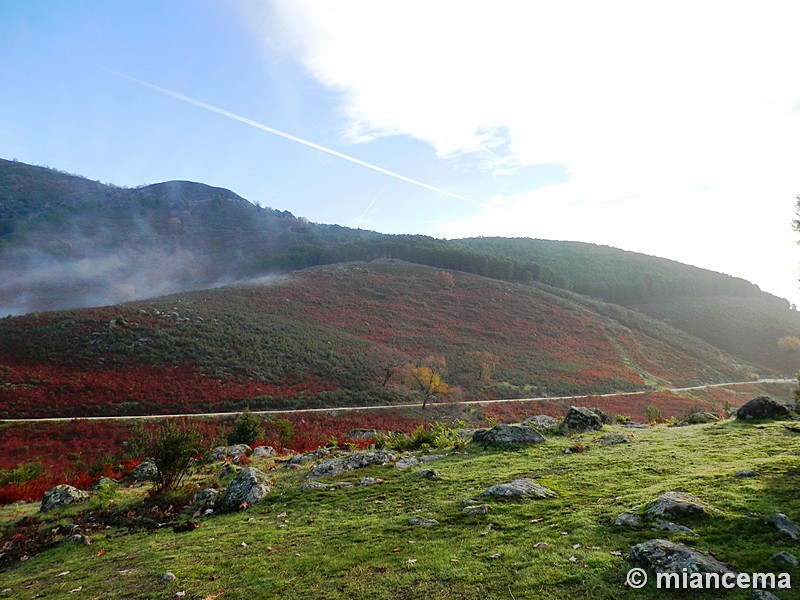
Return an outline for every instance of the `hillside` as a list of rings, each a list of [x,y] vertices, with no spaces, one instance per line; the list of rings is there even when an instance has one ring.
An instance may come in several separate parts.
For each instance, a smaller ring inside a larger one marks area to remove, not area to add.
[[[720,354],[717,349],[654,320],[618,307],[558,296],[549,287],[517,284],[394,261],[378,261],[317,267],[248,284],[188,293],[110,307],[45,313],[0,319],[0,417],[198,412],[242,408],[318,407],[418,401],[421,397],[402,383],[407,366],[430,366],[452,389],[442,400],[521,397],[624,391],[658,386],[748,380],[754,371]]]
[[[800,369],[800,352],[792,347],[780,347],[778,341],[785,336],[800,337],[800,312],[792,309],[787,301],[762,291],[755,285],[745,280],[665,259],[593,244],[518,238],[475,238],[457,241],[476,250],[533,262],[554,271],[563,279],[563,287],[579,294],[627,307],[663,321],[748,362],[777,370],[790,376]]]
[[[547,434],[546,442],[510,451],[474,444],[440,447],[424,466],[436,472],[428,477],[418,476],[423,464],[403,471],[393,459],[423,456],[424,452],[394,453],[388,465],[377,464],[332,477],[308,479],[309,470],[326,455],[307,456],[298,469],[285,468],[287,457],[252,458],[251,465],[267,473],[271,489],[262,500],[229,512],[191,502],[195,489],[210,487],[224,491],[231,479],[222,475],[225,462],[201,463],[185,488],[160,502],[147,496],[148,484],[105,484],[85,504],[40,514],[38,502],[0,508],[0,539],[7,541],[2,577],[5,597],[167,598],[171,597],[248,599],[261,597],[340,599],[350,598],[455,599],[515,598],[619,600],[664,598],[652,580],[640,591],[625,585],[631,547],[656,537],[684,544],[742,573],[789,573],[795,586],[799,568],[775,562],[779,551],[797,553],[797,543],[766,521],[779,511],[796,523],[800,518],[800,501],[797,494],[798,438],[779,423],[751,425],[727,421],[708,425],[630,430],[615,424],[595,432],[566,436]],[[645,515],[645,508],[662,494],[675,489],[696,496],[704,505],[705,517],[670,516],[670,521],[628,526],[614,525],[620,514]],[[550,498],[511,499],[483,496],[489,487],[527,477],[554,493]],[[665,597],[751,598],[749,588],[705,592],[673,592]],[[605,445],[597,441],[608,434],[624,435],[629,443]],[[798,597],[793,589],[774,589],[775,596],[783,600]],[[757,472],[753,477],[736,476],[745,469]],[[318,488],[302,489],[311,482]]]

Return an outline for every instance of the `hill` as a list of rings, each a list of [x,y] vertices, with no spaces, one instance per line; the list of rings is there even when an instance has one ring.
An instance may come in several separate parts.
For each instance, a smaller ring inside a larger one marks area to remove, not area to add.
[[[500,398],[627,391],[651,387],[748,380],[754,372],[711,346],[655,320],[620,307],[556,294],[550,286],[524,285],[394,261],[375,261],[316,267],[247,284],[186,293],[110,307],[45,313],[0,319],[0,416],[83,416],[93,414],[156,414],[253,408],[314,407],[392,403],[421,397],[402,382],[409,367],[429,366],[452,387],[446,398]]]
[[[262,500],[229,512],[191,502],[197,486],[225,489],[230,479],[221,474],[225,463],[201,463],[186,488],[161,502],[147,496],[147,486],[106,484],[86,504],[39,514],[39,502],[0,508],[0,536],[7,541],[2,594],[11,598],[89,596],[139,599],[172,597],[249,599],[255,597],[308,598],[439,598],[646,599],[665,597],[652,581],[640,591],[625,585],[631,547],[654,538],[668,539],[712,556],[740,573],[787,573],[796,580],[798,568],[775,562],[776,552],[796,552],[796,543],[766,521],[778,511],[797,523],[800,505],[796,492],[798,439],[779,423],[751,425],[728,421],[709,425],[633,430],[607,425],[605,431],[566,436],[547,434],[547,442],[509,452],[473,444],[441,448],[425,467],[435,469],[433,477],[418,476],[419,466],[405,471],[389,463],[313,480],[317,488],[302,489],[313,463],[326,455],[309,456],[295,469],[285,468],[287,457],[253,458],[251,465],[267,473],[271,490]],[[694,495],[704,504],[705,517],[670,516],[671,521],[629,526],[614,525],[620,513],[645,515],[645,507],[662,494],[675,489]],[[551,497],[516,500],[481,496],[487,488],[519,478],[530,478],[554,493]],[[704,598],[750,599],[749,588],[702,592]],[[630,443],[603,445],[597,439],[610,433],[626,436]],[[796,598],[792,590],[774,589],[777,598]],[[736,476],[744,469],[758,472],[754,478]],[[392,450],[397,458],[423,455],[420,451],[402,455]]]
[[[742,279],[664,259],[609,247],[585,243],[515,238],[473,238],[457,241],[476,250],[536,263],[555,272],[562,280],[561,286],[579,294],[617,304],[648,315],[699,338],[745,361],[777,370],[788,376],[800,369],[800,352],[791,344],[779,344],[781,338],[800,337],[800,313],[785,300],[762,291],[755,285]]]

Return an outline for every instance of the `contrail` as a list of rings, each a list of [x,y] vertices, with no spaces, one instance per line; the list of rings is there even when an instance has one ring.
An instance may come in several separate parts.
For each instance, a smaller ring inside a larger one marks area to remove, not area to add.
[[[483,204],[471,199],[402,175],[329,148],[279,130],[223,109],[156,85],[112,70],[106,69],[116,75],[157,91],[168,96],[221,115],[242,123],[294,142],[334,156],[364,167],[431,191],[477,206],[483,206]]]

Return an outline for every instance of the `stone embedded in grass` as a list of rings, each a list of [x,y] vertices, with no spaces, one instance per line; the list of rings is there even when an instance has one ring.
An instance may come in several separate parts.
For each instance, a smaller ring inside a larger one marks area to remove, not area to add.
[[[701,500],[694,496],[681,492],[671,491],[663,494],[654,501],[647,505],[645,510],[647,514],[653,517],[667,519],[694,518],[708,516],[707,507]]]
[[[384,482],[384,479],[371,477],[363,477],[358,481],[359,485],[364,486],[368,486],[373,485]]]
[[[134,481],[140,482],[143,481],[152,481],[156,479],[158,475],[158,469],[155,462],[155,458],[148,457],[143,459],[141,463],[131,471],[130,475]]]
[[[258,469],[253,467],[248,467],[241,470],[232,481],[220,502],[223,507],[230,510],[249,507],[263,499],[266,494],[272,489],[272,484],[268,476]]]
[[[758,477],[762,476],[762,473],[749,469],[745,469],[737,472],[735,476],[739,478],[747,478]]]
[[[319,490],[328,490],[328,485],[320,482],[314,481],[310,481],[312,482],[307,482],[301,485],[300,490],[304,492]]]
[[[484,515],[489,513],[491,509],[490,505],[485,504],[474,506],[468,506],[462,509],[462,513],[468,515]]]
[[[662,539],[653,539],[633,546],[629,551],[629,560],[634,564],[656,573],[681,573],[685,570],[689,573],[716,573],[721,575],[733,571],[728,566],[712,557],[708,556],[681,544]]]
[[[409,525],[418,526],[429,527],[440,524],[435,520],[422,517],[411,517],[408,522]]]
[[[708,411],[698,411],[690,414],[684,418],[681,424],[686,425],[705,424],[719,421],[719,417],[718,415]]]
[[[617,433],[612,433],[599,438],[598,442],[603,445],[614,445],[630,443],[630,439],[623,434]]]
[[[483,496],[514,498],[549,498],[558,496],[555,492],[530,479],[524,478],[520,478],[507,483],[493,485],[483,492]]]
[[[547,440],[537,431],[533,428],[525,425],[517,425],[499,424],[480,434],[477,441],[473,435],[473,440],[486,445],[506,445],[510,446],[540,444]]]
[[[796,556],[788,552],[783,551],[775,554],[771,557],[773,562],[777,564],[782,565],[794,567],[798,567],[799,562]]]
[[[199,504],[205,507],[213,507],[218,499],[219,491],[212,488],[202,488],[197,490],[193,497],[192,504]]]
[[[415,457],[411,456],[398,459],[395,463],[395,468],[402,470],[406,470],[414,467],[419,465],[420,461]]]
[[[523,424],[538,430],[556,429],[561,421],[549,415],[535,415],[524,420]]]
[[[587,407],[579,407],[571,406],[559,430],[563,433],[574,432],[585,432],[603,429],[603,419]]]
[[[258,458],[271,457],[276,456],[276,450],[271,446],[257,446],[252,450],[251,458]]]
[[[640,515],[629,513],[622,513],[617,516],[614,522],[614,526],[621,526],[633,528],[639,528],[642,524],[642,519]]]
[[[44,493],[41,505],[40,511],[44,512],[84,502],[90,497],[89,493],[66,484],[62,484],[54,487]]]
[[[759,396],[742,405],[735,413],[737,420],[741,420],[782,419],[790,418],[790,407],[772,399],[768,396]]]
[[[787,535],[793,540],[797,540],[800,528],[795,524],[783,513],[777,513],[767,519],[767,522],[775,527],[778,531]]]
[[[433,455],[421,455],[420,459],[422,463],[426,463],[435,461],[440,460],[447,457],[447,454],[435,454]]]
[[[176,580],[176,576],[171,572],[166,572],[161,576],[160,581],[162,583],[167,583]]]
[[[681,533],[695,536],[699,535],[695,531],[685,526],[666,521],[656,521],[651,529],[654,531],[665,531],[675,533]]]
[[[414,473],[414,477],[422,478],[427,479],[432,479],[439,478],[440,475],[439,472],[433,469],[429,469],[420,469]]]
[[[378,464],[385,464],[395,460],[396,456],[388,452],[378,451],[373,452],[359,452],[346,456],[333,458],[322,462],[314,467],[305,477],[311,479],[330,476],[335,476],[358,469]]]
[[[211,459],[215,461],[222,460],[227,457],[236,458],[243,456],[248,456],[252,451],[251,447],[246,444],[235,444],[237,445],[223,446],[219,446],[213,449],[210,455]]]
[[[765,590],[753,590],[748,598],[751,600],[781,600],[777,596]]]

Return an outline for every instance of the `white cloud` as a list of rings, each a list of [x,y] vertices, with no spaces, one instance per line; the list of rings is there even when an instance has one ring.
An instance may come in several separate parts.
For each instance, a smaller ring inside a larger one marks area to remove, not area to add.
[[[594,241],[671,257],[746,277],[782,294],[794,293],[795,268],[785,271],[799,259],[788,224],[794,195],[800,191],[800,79],[797,75],[795,22],[800,11],[794,2],[539,2],[280,0],[271,5],[282,27],[268,26],[272,40],[279,33],[315,78],[342,95],[343,135],[354,142],[402,133],[430,143],[441,157],[467,151],[485,157],[484,166],[506,174],[519,165],[559,163],[572,174],[566,183],[512,196],[493,198],[474,218],[441,224],[441,235],[521,235]]]

